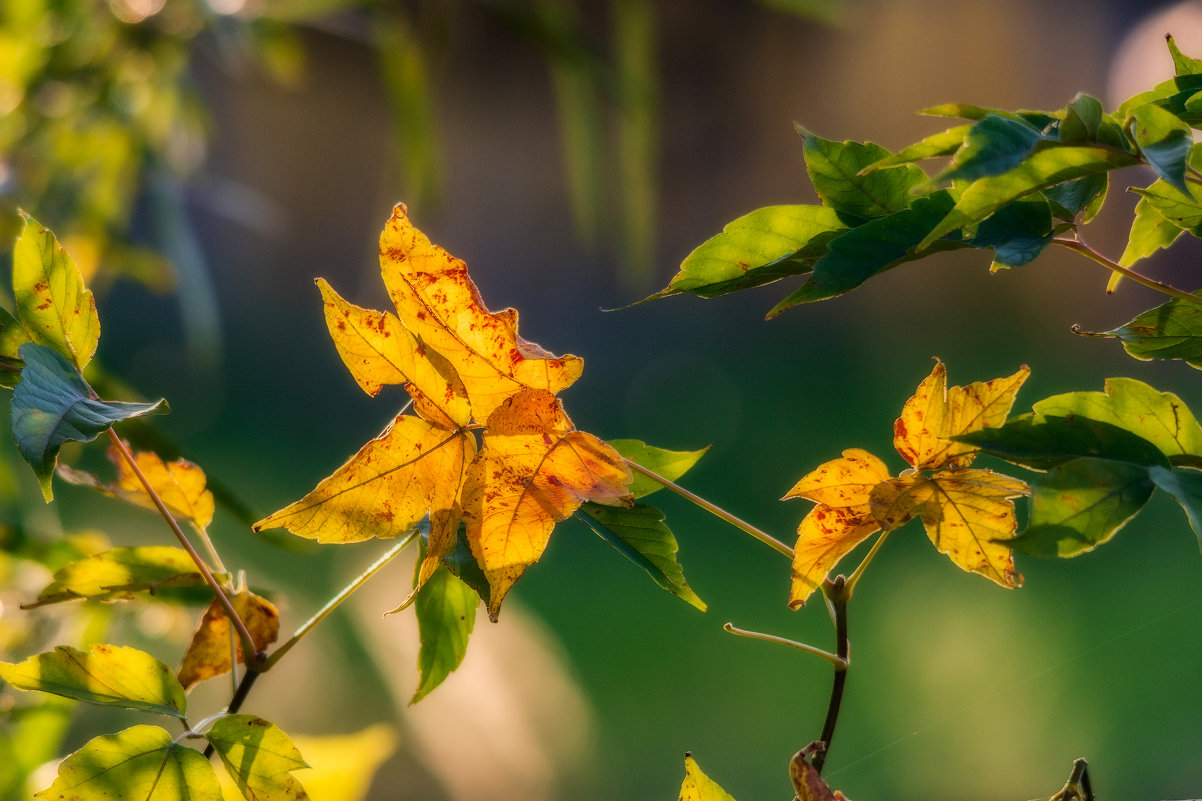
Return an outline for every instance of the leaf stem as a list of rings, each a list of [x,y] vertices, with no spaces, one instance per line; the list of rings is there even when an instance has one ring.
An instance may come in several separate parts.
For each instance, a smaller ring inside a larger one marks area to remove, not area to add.
[[[777,643],[798,649],[823,659],[832,664],[836,670],[845,670],[847,666],[847,660],[836,655],[807,644],[784,638],[774,635],[741,629],[728,622],[723,627],[725,631],[743,637]]]
[[[793,549],[770,535],[735,516],[708,501],[633,461],[626,459],[626,464],[632,469],[653,480],[738,529],[773,548],[789,558],[793,559]]]
[[[844,662],[842,667],[836,665],[827,713],[819,740],[824,746],[813,755],[812,766],[820,775],[830,749],[840,709],[846,681],[847,667],[849,663],[849,645],[847,625],[847,605],[850,595],[846,578],[840,574],[833,580],[824,581],[823,591],[833,615],[836,629],[836,655]]]
[[[230,599],[193,546],[143,472],[127,446],[116,433],[114,429],[110,427],[107,432],[110,439],[128,465],[137,477],[160,513],[195,564],[205,581],[209,585],[237,632],[241,643],[245,661],[251,674],[258,668],[257,652],[253,639],[244,623],[236,611]]]
[[[418,531],[415,527],[380,557],[362,573],[354,579],[308,620],[298,628],[291,638],[270,654],[262,664],[261,670],[268,670],[273,666],[306,635],[319,623],[332,612],[353,593],[416,539]]]
[[[881,547],[890,531],[884,530],[873,544],[864,558],[847,579],[845,592],[847,597],[851,596],[857,583],[870,562]]]
[[[1097,251],[1079,239],[1060,238],[1056,237],[1052,242],[1079,253],[1101,265],[1139,284],[1179,300],[1202,307],[1202,298],[1167,284],[1162,283],[1120,265]]]

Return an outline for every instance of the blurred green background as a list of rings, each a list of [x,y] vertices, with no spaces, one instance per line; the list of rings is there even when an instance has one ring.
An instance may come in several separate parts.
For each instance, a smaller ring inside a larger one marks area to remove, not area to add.
[[[352,302],[385,309],[375,240],[396,201],[434,241],[465,260],[490,307],[520,309],[523,335],[552,351],[585,357],[585,375],[563,398],[580,429],[679,449],[712,448],[684,484],[789,543],[808,505],[777,500],[804,473],[848,447],[868,448],[898,470],[891,424],[937,355],[957,385],[1032,368],[1016,410],[1055,392],[1101,389],[1105,376],[1130,374],[1202,408],[1197,374],[1185,365],[1135,363],[1113,342],[1072,336],[1069,325],[1107,331],[1160,300],[1134,285],[1105,296],[1106,273],[1069,253],[1049,252],[1028,267],[990,276],[983,253],[943,254],[887,273],[847,297],[762,320],[780,286],[711,301],[677,297],[611,312],[664,285],[690,250],[735,217],[765,204],[813,202],[793,121],[831,139],[871,140],[895,150],[947,125],[912,112],[944,102],[1054,110],[1083,90],[1114,104],[1172,73],[1161,37],[1170,30],[1186,54],[1202,55],[1202,4],[1088,0],[964,3],[947,0],[495,2],[363,3],[116,0],[7,7],[0,49],[4,196],[59,232],[102,291],[100,361],[142,395],[168,398],[174,411],[155,425],[261,515],[300,497],[389,421],[405,399],[398,390],[367,399],[344,370],[326,334],[313,277],[324,276]],[[723,633],[724,621],[833,648],[833,631],[820,604],[789,612],[787,561],[679,499],[660,493],[690,584],[711,606],[704,615],[666,594],[578,522],[560,525],[543,560],[520,581],[496,627],[481,616],[464,666],[428,700],[410,708],[417,640],[411,613],[380,618],[406,594],[411,568],[394,564],[258,686],[247,708],[296,733],[349,732],[380,720],[399,727],[400,749],[377,776],[372,799],[670,799],[678,791],[686,750],[739,801],[790,797],[787,759],[820,732],[830,668],[800,653]],[[1068,562],[1019,560],[1026,586],[1011,593],[952,567],[915,525],[894,536],[870,569],[851,607],[852,670],[826,777],[854,800],[1048,797],[1084,755],[1100,797],[1179,799],[1202,794],[1199,549],[1178,508],[1162,495],[1109,545]],[[253,585],[279,594],[287,632],[381,551],[380,543],[318,548],[257,538],[234,515],[220,511],[212,532],[227,561],[246,570]],[[162,542],[161,523],[66,486],[52,511],[12,490],[10,522],[36,538],[97,527],[121,544]],[[144,646],[174,664],[192,625],[185,614],[127,619]],[[1085,234],[1103,253],[1121,253],[1135,200],[1114,188],[1106,210]],[[1148,273],[1193,289],[1199,248],[1192,240],[1151,261]],[[88,713],[68,733],[67,748],[136,718]],[[0,623],[16,628],[18,596],[36,581],[9,582]],[[17,78],[42,75],[31,97]],[[198,691],[217,705],[225,686]]]

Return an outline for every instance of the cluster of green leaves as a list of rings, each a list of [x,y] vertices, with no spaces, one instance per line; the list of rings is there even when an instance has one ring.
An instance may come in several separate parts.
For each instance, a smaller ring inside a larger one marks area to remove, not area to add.
[[[940,105],[921,113],[970,120],[893,153],[874,143],[829,141],[802,129],[806,168],[820,203],[764,207],[737,219],[689,254],[670,283],[653,298],[685,293],[710,298],[796,276],[806,276],[803,284],[772,306],[768,318],[803,303],[833,298],[854,290],[875,275],[939,251],[966,249],[993,250],[992,270],[1026,265],[1052,244],[1078,251],[1112,270],[1111,290],[1124,275],[1172,295],[1174,299],[1106,335],[1119,337],[1132,355],[1144,359],[1183,359],[1196,365],[1202,355],[1202,300],[1134,274],[1130,267],[1173,243],[1184,232],[1202,236],[1202,146],[1194,144],[1192,127],[1202,124],[1202,61],[1184,56],[1168,38],[1177,76],[1125,101],[1108,114],[1097,99],[1083,93],[1056,111],[1013,111],[958,104]],[[1139,165],[1149,166],[1160,176],[1149,186],[1133,188],[1140,196],[1126,249],[1117,260],[1108,259],[1081,242],[1080,231],[1102,208],[1114,170]],[[930,177],[916,162],[950,156],[944,169]]]

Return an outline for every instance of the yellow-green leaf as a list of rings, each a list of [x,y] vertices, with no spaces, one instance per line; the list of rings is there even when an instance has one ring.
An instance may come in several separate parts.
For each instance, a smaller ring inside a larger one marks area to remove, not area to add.
[[[674,451],[650,446],[639,440],[619,439],[606,442],[625,459],[647,468],[670,481],[674,481],[690,470],[708,450],[708,447],[695,451]],[[628,489],[635,499],[642,498],[664,488],[662,484],[636,471],[632,471],[634,477]]]
[[[686,775],[680,790],[679,801],[733,801],[735,800],[703,772],[691,754],[686,754],[685,761]]]
[[[96,737],[59,764],[57,777],[52,785],[34,796],[43,801],[222,801],[222,794],[215,770],[199,750],[175,743],[167,731],[156,726],[139,725],[116,734]]]
[[[291,772],[309,767],[290,737],[274,724],[253,715],[235,714],[219,718],[205,735],[219,755],[229,774],[248,801],[304,801],[309,798],[302,784]]]
[[[410,703],[416,703],[430,693],[460,665],[465,655],[480,599],[476,592],[440,564],[420,589],[416,597],[415,608],[420,637],[418,664],[420,679]]]
[[[164,588],[196,586],[205,582],[190,556],[182,548],[168,546],[118,547],[71,563],[56,571],[51,583],[40,593],[35,603],[21,606],[26,609],[82,598],[103,601],[132,599],[134,592],[145,591],[153,592]]]
[[[81,370],[89,363],[97,347],[100,328],[92,293],[85,288],[82,275],[75,263],[59,244],[54,234],[28,215],[24,215],[25,226],[16,244],[13,255],[13,283],[18,319],[28,333],[31,341],[50,347],[71,360],[75,367]]]
[[[99,705],[116,706],[184,718],[187,703],[184,690],[169,668],[147,653],[130,647],[96,644],[86,652],[59,645],[54,651],[36,655],[18,664],[0,663],[0,676],[17,689],[47,692]]]

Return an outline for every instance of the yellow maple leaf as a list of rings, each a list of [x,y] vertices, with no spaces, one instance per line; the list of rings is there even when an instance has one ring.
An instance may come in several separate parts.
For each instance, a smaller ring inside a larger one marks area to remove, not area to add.
[[[490,415],[480,456],[470,466],[462,497],[469,544],[491,587],[489,614],[495,618],[505,594],[524,571],[542,555],[555,523],[570,516],[586,500],[607,505],[631,505],[633,500],[628,488],[633,476],[619,454],[595,436],[575,429],[556,398],[547,391],[530,389],[509,398]]]
[[[1014,536],[1017,524],[1012,499],[1028,493],[1029,489],[1022,481],[986,470],[940,470],[929,477],[919,474],[904,475],[879,484],[873,491],[871,505],[874,516],[883,528],[891,531],[916,516],[920,517],[932,543],[962,569],[980,574],[1005,587],[1021,586],[1022,577],[1014,571],[1012,551],[1004,541]]]
[[[177,672],[177,679],[187,690],[198,682],[231,672],[231,647],[230,622],[222,605],[215,599],[205,610]],[[245,625],[256,648],[261,651],[278,638],[279,612],[271,602],[250,592],[240,592],[231,596],[232,605]],[[234,636],[234,652],[239,663],[245,663],[240,641]]]
[[[946,368],[938,360],[931,373],[919,386],[915,394],[906,403],[894,426],[894,445],[898,452],[915,470],[930,470],[945,467],[968,467],[975,454],[975,448],[967,444],[954,442],[950,438],[982,429],[996,427],[1003,424],[1013,405],[1017,393],[1030,373],[1025,365],[1012,376],[946,389]]]
[[[345,301],[323,280],[318,280],[330,334],[343,361],[360,387],[373,397],[384,385],[403,384],[412,398],[416,416],[399,414],[386,430],[300,500],[255,523],[255,531],[278,526],[322,542],[348,542],[399,535],[429,515],[430,533],[414,594],[455,546],[459,523],[466,520],[471,550],[490,581],[490,613],[495,619],[503,597],[522,572],[542,555],[552,528],[586,501],[629,505],[631,475],[621,456],[598,438],[574,429],[554,395],[580,377],[583,362],[575,356],[559,357],[518,336],[515,310],[488,311],[463,262],[432,243],[410,223],[403,203],[396,207],[380,238],[381,274],[398,313],[368,310]]]

